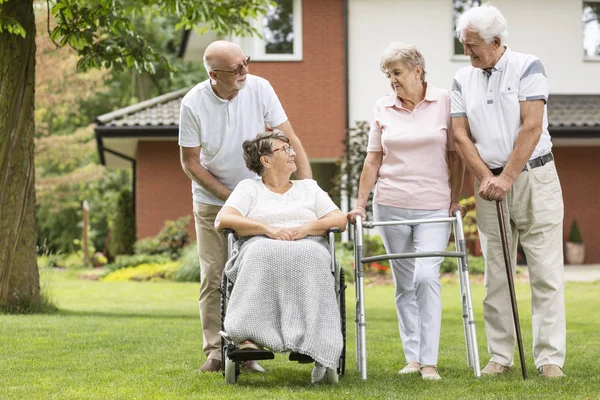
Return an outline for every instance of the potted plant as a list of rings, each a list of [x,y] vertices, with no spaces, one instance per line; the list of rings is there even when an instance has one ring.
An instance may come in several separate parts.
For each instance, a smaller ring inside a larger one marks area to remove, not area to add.
[[[566,244],[565,255],[567,264],[583,264],[585,256],[585,249],[584,245],[579,228],[577,220],[574,220],[572,223],[569,234],[568,240]]]

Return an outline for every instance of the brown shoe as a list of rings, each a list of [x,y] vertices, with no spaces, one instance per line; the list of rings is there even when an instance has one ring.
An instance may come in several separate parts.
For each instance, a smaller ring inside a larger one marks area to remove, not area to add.
[[[487,366],[481,370],[481,373],[485,375],[498,375],[503,374],[509,371],[511,367],[505,366],[501,364],[491,361],[487,364]]]
[[[205,362],[200,368],[195,371],[198,372],[202,372],[200,373],[209,372],[220,372],[222,369],[222,361],[218,359],[212,358],[208,358]]]
[[[548,378],[561,378],[565,376],[565,375],[562,370],[558,365],[550,364],[545,364],[547,365],[542,365],[538,370],[543,377]]]
[[[249,372],[260,373],[264,373],[265,369],[260,366],[257,361],[253,360],[247,360],[249,361],[242,362],[241,366],[244,371]]]

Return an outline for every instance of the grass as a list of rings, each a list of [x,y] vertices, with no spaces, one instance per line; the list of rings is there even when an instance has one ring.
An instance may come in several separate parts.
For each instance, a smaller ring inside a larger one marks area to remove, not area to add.
[[[350,399],[398,398],[501,399],[539,398],[558,399],[599,399],[600,324],[598,317],[600,302],[600,283],[568,283],[566,287],[568,324],[568,348],[565,379],[556,381],[541,379],[535,370],[531,354],[530,296],[527,284],[518,284],[517,288],[529,379],[523,382],[518,365],[507,376],[476,379],[467,368],[457,283],[445,283],[443,293],[444,307],[439,367],[443,380],[439,382],[424,382],[416,376],[398,376],[396,371],[404,365],[393,303],[393,288],[388,286],[371,287],[366,289],[368,381],[361,381],[355,368],[353,312],[353,287],[348,286],[348,366],[346,375],[336,387],[309,384],[311,366],[289,362],[283,355],[262,364],[268,369],[265,375],[241,375],[238,385],[226,386],[220,374],[194,374],[203,359],[201,348],[201,332],[196,303],[198,283],[102,282],[78,280],[71,271],[45,271],[42,277],[59,311],[48,315],[0,315],[0,398],[5,399],[114,399],[209,399],[285,399],[292,398],[315,399],[337,398]],[[488,360],[481,311],[483,285],[472,285],[482,368]]]

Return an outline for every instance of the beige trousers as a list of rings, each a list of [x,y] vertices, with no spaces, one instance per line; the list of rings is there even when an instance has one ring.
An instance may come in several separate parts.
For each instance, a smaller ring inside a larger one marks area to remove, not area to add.
[[[554,161],[543,166],[521,173],[503,202],[503,207],[513,273],[515,273],[517,243],[519,238],[527,259],[531,291],[533,352],[536,368],[546,364],[554,364],[563,367],[566,350],[566,329],[564,299],[563,222],[564,211],[562,193]],[[491,360],[506,366],[512,366],[515,347],[515,331],[499,229],[495,202],[484,200],[478,196],[479,182],[475,182],[475,192],[478,228],[480,232],[483,252],[486,260],[485,279],[484,320]]]
[[[227,242],[225,236],[217,232],[214,227],[214,223],[221,206],[212,205],[195,202],[193,207],[200,264],[200,275],[201,281],[199,299],[199,306],[200,316],[203,332],[203,350],[206,357],[221,360],[221,337],[219,333],[221,326],[220,308],[221,294],[219,290],[221,283],[223,269],[226,262],[227,252]]]

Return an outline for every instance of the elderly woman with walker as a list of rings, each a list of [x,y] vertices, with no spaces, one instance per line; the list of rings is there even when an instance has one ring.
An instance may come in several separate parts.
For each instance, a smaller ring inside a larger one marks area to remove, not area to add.
[[[452,216],[455,210],[460,210],[459,199],[463,181],[464,165],[453,147],[450,112],[450,93],[427,83],[424,57],[415,46],[392,42],[382,55],[380,67],[389,80],[394,93],[379,99],[375,104],[366,157],[360,179],[357,206],[346,216],[352,224],[357,216],[366,218],[365,208],[371,191],[376,184],[373,206],[374,219],[378,221],[389,220],[421,220]],[[400,369],[399,374],[419,373],[424,380],[441,380],[437,367],[442,307],[439,271],[443,256],[411,259],[394,259],[390,261],[396,290],[395,298],[400,334],[407,365]],[[387,253],[433,252],[446,250],[451,228],[450,222],[414,225],[378,226]]]

